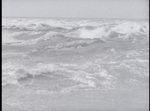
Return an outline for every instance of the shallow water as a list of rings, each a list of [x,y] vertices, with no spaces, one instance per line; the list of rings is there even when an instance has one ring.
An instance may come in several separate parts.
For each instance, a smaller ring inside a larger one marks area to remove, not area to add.
[[[148,111],[149,107],[148,102],[149,94],[149,30],[148,21],[126,20],[95,20],[83,19],[79,20],[59,19],[21,19],[3,19],[2,42],[3,40],[2,49],[2,105],[3,111],[79,111],[100,111],[98,110],[107,111]]]

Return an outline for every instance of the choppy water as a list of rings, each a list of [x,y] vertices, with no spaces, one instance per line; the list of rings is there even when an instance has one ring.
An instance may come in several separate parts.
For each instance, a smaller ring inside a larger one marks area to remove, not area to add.
[[[148,111],[149,85],[149,21],[143,20],[111,20],[105,19],[101,20],[97,19],[38,19],[16,18],[4,18],[2,21],[2,93],[2,106],[4,111],[80,111],[136,111]]]

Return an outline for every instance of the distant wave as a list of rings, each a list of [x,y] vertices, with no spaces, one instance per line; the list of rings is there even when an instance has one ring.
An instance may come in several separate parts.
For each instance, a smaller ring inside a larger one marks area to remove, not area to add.
[[[106,41],[114,39],[120,39],[125,40],[123,39],[133,38],[135,39],[140,36],[146,36],[148,40],[149,38],[149,26],[148,22],[142,21],[144,22],[128,21],[112,21],[107,23],[106,21],[104,22],[82,21],[74,21],[70,22],[66,21],[56,21],[51,20],[47,21],[29,20],[11,20],[3,19],[2,25],[4,30],[11,30],[11,33],[7,33],[7,35],[3,35],[3,39],[4,39],[3,43],[8,43],[8,40],[5,39],[9,39],[13,40],[9,42],[20,41],[21,44],[24,40],[24,38],[22,37],[26,36],[26,38],[34,35],[35,36],[37,35],[39,38],[32,40],[33,41],[38,39],[42,39],[54,37],[54,36],[63,37],[77,38],[86,39],[95,39],[97,38]],[[20,36],[20,38],[15,39],[16,36]],[[35,42],[29,42],[32,43],[37,43]],[[42,34],[40,36],[40,33],[44,33]],[[16,39],[21,39],[19,40]],[[21,40],[22,38],[22,42]]]
[[[36,19],[31,20],[21,19],[23,20],[15,19],[3,19],[2,24],[3,31],[2,40],[3,44],[8,43],[19,45],[36,44],[38,41],[43,40],[48,40],[54,37],[61,37],[85,39],[100,39],[104,41],[122,41],[130,39],[129,42],[134,42],[139,38],[143,37],[143,39],[149,39],[149,26],[148,22],[144,21],[140,22],[132,21],[104,21],[97,21],[99,22],[81,20],[77,21],[73,21],[61,20],[60,21],[54,20],[50,20],[44,21]]]

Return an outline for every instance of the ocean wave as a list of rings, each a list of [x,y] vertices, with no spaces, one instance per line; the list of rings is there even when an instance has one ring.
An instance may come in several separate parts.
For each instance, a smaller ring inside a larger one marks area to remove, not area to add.
[[[77,37],[86,38],[91,38],[91,39],[99,37],[97,36],[101,37],[103,35],[107,35],[112,31],[122,34],[128,34],[128,35],[132,33],[137,34],[148,34],[149,32],[149,26],[148,22],[142,21],[144,22],[128,21],[110,21],[112,22],[107,21],[103,22],[104,21],[95,21],[97,22],[89,21],[85,21],[81,20],[77,21],[71,21],[71,22],[63,20],[58,20],[60,21],[54,20],[33,20],[23,20],[11,19],[13,20],[7,19],[3,19],[2,24],[3,28],[12,29],[17,29],[20,31],[48,31],[59,32],[63,32],[65,33],[71,31],[71,32],[74,31],[80,33],[80,36]]]
[[[50,75],[54,75],[50,77],[55,77],[56,74],[56,78],[54,79],[57,79],[57,75],[60,74],[59,78],[60,77],[64,76],[66,79],[78,82],[80,86],[81,84],[84,85],[86,87],[96,87],[96,75],[100,75],[98,76],[106,79],[106,82],[107,81],[111,79],[112,77],[111,75],[107,74],[108,72],[101,68],[96,70],[99,72],[93,72],[93,74],[89,72],[86,72],[87,69],[86,68],[84,65],[81,65],[81,67],[77,67],[79,66],[75,64],[47,64],[39,63],[36,65],[32,67],[23,66],[23,65],[17,63],[7,62],[2,65],[2,85],[5,86],[9,84],[18,85],[20,85],[19,80],[30,77],[35,77],[41,75],[41,76]],[[98,82],[102,82],[101,85],[104,81],[100,81]],[[93,65],[92,67],[94,68],[95,66]],[[61,79],[63,79],[62,77]],[[87,67],[87,64],[86,65]]]
[[[148,75],[149,70],[148,66],[149,62],[147,59],[142,59],[139,58],[135,59],[127,59],[111,61],[105,61],[102,59],[98,59],[94,61],[85,62],[84,64],[76,65],[78,64],[73,64],[55,63],[51,63],[45,64],[47,63],[39,63],[33,66],[27,66],[14,62],[7,62],[2,64],[2,85],[5,86],[9,84],[20,85],[19,81],[26,78],[27,79],[30,77],[44,76],[48,75],[49,76],[56,79],[56,80],[60,78],[60,76],[62,81],[63,77],[66,80],[71,80],[76,82],[79,86],[92,87],[90,88],[99,87],[113,87],[115,83],[119,81],[124,81],[128,80],[133,79],[137,81],[143,81],[149,77],[149,73]],[[120,80],[120,79],[118,79],[122,77],[125,77]]]
[[[108,87],[112,87],[119,77],[122,80],[127,79],[133,79],[139,81],[141,81],[148,78],[148,57],[147,57],[149,48],[147,47],[149,43],[149,27],[148,22],[142,21],[143,22],[131,21],[101,21],[77,20],[73,21],[61,20],[43,20],[35,19],[29,20],[25,19],[21,20],[13,19],[5,19],[2,23],[3,30],[2,33],[3,53],[3,61],[7,62],[2,64],[2,85],[4,86],[9,84],[20,85],[20,80],[26,78],[33,77],[49,75],[54,75],[55,79],[59,79],[55,76],[58,74],[62,77],[62,75],[67,79],[79,83],[73,88],[82,87],[87,87],[94,88],[99,86]],[[82,64],[77,64],[51,63],[39,63],[40,60],[46,62],[53,58],[61,62],[66,60],[71,62],[74,60],[69,60],[70,58],[78,61],[82,59],[79,57],[83,57],[86,62]],[[36,62],[37,60],[37,64],[30,66],[30,62]],[[27,65],[22,65],[21,62],[26,62]],[[24,58],[28,58],[32,58],[24,60]],[[19,45],[25,45],[20,47]]]
[[[2,66],[2,85],[4,86],[8,84],[20,85],[19,84],[18,80],[19,80],[23,78],[28,78],[26,77],[31,76],[33,77],[39,75],[45,74],[46,73],[50,73],[56,70],[54,65],[50,64],[47,65],[37,64],[35,67],[31,68],[28,67],[28,68],[20,64],[19,64],[12,62],[6,62],[8,63],[4,63]]]
[[[47,21],[35,19],[31,20],[23,19],[22,20],[16,19],[3,19],[2,24],[3,28],[5,31],[3,31],[2,39],[4,44],[7,43],[12,43],[17,45],[22,44],[20,45],[29,44],[35,44],[40,40],[46,40],[55,36],[56,37],[66,37],[71,38],[90,39],[100,39],[104,41],[110,41],[115,40],[113,41],[120,40],[126,40],[133,37],[133,41],[141,36],[144,38],[145,35],[147,40],[148,38],[149,40],[149,27],[148,22],[124,21],[110,21],[112,22],[106,21],[108,22],[101,21],[97,22],[82,20],[76,21],[58,20],[60,21],[54,20],[45,20]],[[8,29],[12,31],[14,32],[12,33],[5,33]],[[36,36],[38,37],[36,39],[35,35]]]

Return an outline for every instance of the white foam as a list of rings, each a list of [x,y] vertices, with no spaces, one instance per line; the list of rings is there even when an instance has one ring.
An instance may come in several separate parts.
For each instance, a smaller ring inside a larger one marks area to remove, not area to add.
[[[29,74],[33,76],[40,75],[47,73],[50,73],[56,70],[60,70],[59,69],[59,68],[57,69],[56,66],[55,66],[52,64],[45,65],[40,63],[35,66],[31,68],[24,66],[23,65],[11,62],[6,63],[2,64],[2,82],[3,80],[2,84],[4,85],[11,84],[17,84],[15,85],[19,84],[18,81],[19,79],[27,77]]]
[[[66,64],[47,64],[39,63],[36,65],[31,67],[27,66],[24,66],[18,63],[9,62],[7,63],[3,63],[2,66],[2,78],[3,82],[2,82],[4,86],[8,84],[12,84],[19,85],[18,80],[22,79],[20,78],[25,78],[29,75],[33,76],[33,77],[38,75],[42,75],[49,74],[47,75],[58,73],[64,74],[68,79],[79,82],[81,84],[87,87],[96,87],[95,75],[100,75],[98,76],[103,77],[107,80],[110,80],[111,78],[111,76],[107,74],[107,72],[101,68],[99,67],[95,67],[95,64],[90,64],[93,66],[84,67],[84,64],[83,66],[79,66],[75,64],[70,64],[72,65]],[[95,71],[92,73],[87,71],[89,70],[86,69],[90,69],[90,71],[93,71],[93,67]],[[92,67],[92,69],[89,68]]]
[[[2,64],[2,85],[11,84],[18,84],[18,78],[20,78],[26,75],[23,74],[19,74],[20,71],[20,73],[25,71],[23,70],[24,68],[20,65],[14,63],[8,62],[9,63]]]
[[[65,35],[69,37],[79,38],[88,39],[92,39],[99,38],[103,40],[107,39],[110,35],[111,37],[111,33],[115,33],[114,32],[120,34],[118,35],[116,35],[116,38],[124,38],[126,39],[130,37],[129,35],[133,34],[138,35],[144,35],[148,36],[149,32],[148,30],[148,26],[146,27],[145,25],[138,23],[127,22],[125,23],[120,23],[119,25],[119,23],[112,27],[108,27],[112,25],[110,24],[108,24],[104,26],[99,27],[95,27],[94,29],[81,28],[74,32],[68,33]],[[120,35],[121,34],[124,34],[124,36]]]
[[[139,22],[133,21],[135,22],[129,21],[100,21],[80,20],[71,20],[73,21],[65,20],[61,19],[63,20],[41,19],[21,19],[23,20],[15,19],[3,19],[2,23],[3,27],[4,28],[13,29],[18,30],[18,31],[11,34],[9,33],[3,32],[2,41],[4,43],[13,43],[16,45],[36,44],[38,40],[46,40],[51,38],[54,36],[62,35],[62,37],[78,38],[87,39],[92,39],[99,38],[105,41],[110,40],[107,38],[111,38],[111,36],[115,36],[115,40],[120,39],[124,40],[129,38],[133,35],[145,35],[149,40],[149,26],[148,22]],[[13,37],[17,36],[20,36],[21,39],[22,34],[25,34],[27,36],[39,34],[42,32],[39,30],[44,30],[48,29],[49,31],[50,32],[45,32],[45,35],[35,39],[29,40],[23,41],[25,40],[18,40]],[[59,28],[65,28],[65,30],[60,32],[61,31],[57,30],[57,26]],[[53,30],[54,32],[51,31],[51,29],[54,28]],[[92,28],[87,28],[90,27]],[[28,30],[23,30],[26,29]],[[56,27],[56,31],[55,29]]]
[[[72,80],[80,82],[83,84],[88,86],[89,87],[96,87],[96,85],[94,81],[92,80],[95,79],[91,76],[90,75],[90,74],[83,71],[77,71],[76,74],[73,75]]]
[[[20,40],[16,40],[12,35],[5,31],[2,31],[2,42],[3,44],[7,43],[20,42],[22,42]]]
[[[90,39],[99,38],[103,38],[101,37],[106,36],[107,32],[106,34],[106,28],[104,27],[100,28],[97,28],[94,30],[81,29],[79,32],[80,33],[79,36],[81,38],[85,38],[83,39],[87,38]]]

